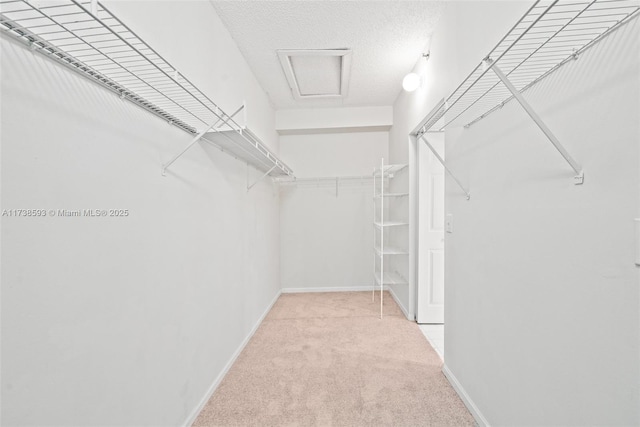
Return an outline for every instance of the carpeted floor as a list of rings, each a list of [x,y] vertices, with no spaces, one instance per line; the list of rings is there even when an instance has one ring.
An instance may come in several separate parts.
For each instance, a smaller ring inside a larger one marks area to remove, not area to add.
[[[407,320],[389,294],[385,293],[385,318],[379,319],[379,293],[371,302],[371,293],[363,292],[283,294],[276,303],[196,420],[193,426],[459,426],[474,425],[474,420],[441,372],[441,362],[415,323]]]

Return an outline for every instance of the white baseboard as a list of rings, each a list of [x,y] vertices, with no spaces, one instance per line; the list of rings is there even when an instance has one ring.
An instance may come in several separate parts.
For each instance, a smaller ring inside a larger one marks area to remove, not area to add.
[[[406,309],[397,296],[393,290],[393,288],[388,286],[385,286],[385,290],[388,290],[391,295],[396,303],[407,318],[409,320],[416,320],[414,319],[410,319],[408,311]]]
[[[318,287],[287,288],[282,288],[282,293],[310,293],[333,292],[347,292],[370,291],[374,288],[370,285],[365,285],[363,286],[350,286],[340,287],[336,286]]]
[[[186,427],[190,427],[195,421],[197,417],[215,391],[249,341],[255,333],[260,325],[282,293],[280,290],[257,321],[252,329],[231,357],[223,369],[213,382],[197,406],[187,418],[183,426]]]
[[[455,376],[449,369],[445,363],[442,369],[443,373],[461,399],[476,421],[479,427],[490,427],[489,423],[466,392],[460,383]]]

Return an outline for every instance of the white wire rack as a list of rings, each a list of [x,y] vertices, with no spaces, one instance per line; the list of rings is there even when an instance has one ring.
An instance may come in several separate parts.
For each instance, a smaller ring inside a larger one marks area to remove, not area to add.
[[[388,164],[381,166],[381,168],[376,168],[373,173],[373,176],[378,177],[389,178],[393,178],[395,174],[401,171],[408,166],[405,164]]]
[[[522,17],[487,56],[452,93],[447,99],[438,104],[418,127],[418,136],[428,131],[441,131],[450,126],[470,126],[503,106],[514,98],[513,94],[497,75],[488,71],[494,66],[501,70],[518,92],[523,92],[567,62],[572,60],[601,39],[637,14],[640,9],[640,0],[592,0],[588,1],[572,0],[538,0]]]
[[[230,130],[218,130],[205,133],[202,139],[215,145],[234,156],[242,159],[257,169],[263,171],[269,171],[269,175],[274,176],[293,177],[293,173],[291,169],[263,145],[258,137],[247,128],[241,128]]]
[[[391,229],[405,229],[409,224],[405,221],[386,218],[385,213],[392,201],[397,200],[407,195],[406,193],[388,193],[385,188],[388,180],[394,178],[395,174],[407,169],[408,164],[385,164],[383,157],[378,168],[374,169],[372,176],[374,181],[373,190],[373,199],[374,213],[373,224],[374,260],[374,272],[375,282],[372,291],[372,301],[375,300],[376,287],[379,287],[380,295],[380,319],[383,318],[384,285],[391,285],[408,284],[397,272],[390,272],[388,265],[385,261],[385,256],[409,254],[406,250],[390,245],[386,238],[386,234],[391,233]]]
[[[202,133],[215,125],[217,131],[232,131],[237,133],[245,144],[240,148],[230,153],[263,170],[270,170],[269,175],[292,175],[292,171],[281,162],[255,137],[251,135],[192,83],[97,0],[0,0],[0,31],[19,40],[39,52],[96,82],[183,130],[200,138]]]
[[[380,272],[376,272],[375,278],[378,286],[393,285],[407,285],[408,283],[406,279],[402,275],[397,272],[386,272],[383,279]]]

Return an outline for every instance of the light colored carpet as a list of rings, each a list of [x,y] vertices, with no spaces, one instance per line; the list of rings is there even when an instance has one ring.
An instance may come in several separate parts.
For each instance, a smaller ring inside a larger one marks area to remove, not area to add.
[[[385,293],[385,318],[379,319],[379,293],[371,302],[371,293],[363,292],[283,294],[276,303],[196,420],[193,426],[459,426],[474,425],[474,420],[441,372],[441,361],[415,323],[407,320],[389,294]]]

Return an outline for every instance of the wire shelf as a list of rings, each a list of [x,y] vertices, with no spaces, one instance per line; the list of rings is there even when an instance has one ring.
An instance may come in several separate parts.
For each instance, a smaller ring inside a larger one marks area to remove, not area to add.
[[[242,128],[238,131],[234,130],[216,131],[205,133],[202,139],[213,144],[235,156],[241,158],[259,170],[266,171],[270,171],[269,175],[273,177],[290,177],[294,175],[291,169],[262,145],[257,137],[248,128]],[[271,170],[274,165],[276,167]]]
[[[151,47],[99,2],[88,0],[50,0],[44,1],[0,0],[0,31],[28,45],[33,49],[66,66],[149,111],[192,135],[202,132],[214,123],[218,124],[218,129],[234,131],[242,136],[246,134],[241,126]],[[257,149],[259,153],[252,153],[252,159],[255,155],[266,157],[266,163],[277,167],[283,174],[292,175],[288,168],[281,168],[281,162],[270,161],[276,157],[261,143],[254,138],[246,144]]]
[[[485,58],[491,60],[504,73],[519,92],[524,91],[578,55],[637,14],[640,9],[640,0],[572,0],[568,1],[550,0],[538,0]],[[449,97],[437,104],[418,127],[417,136],[429,131],[441,131],[448,127],[470,126],[500,108],[513,99],[513,95],[494,73],[490,73],[486,61],[482,61],[454,91]]]
[[[408,283],[399,273],[395,272],[385,272],[384,276],[384,280],[381,280],[381,275],[379,271],[376,271],[375,276],[376,283],[378,286],[383,285],[407,285]]]
[[[384,222],[380,222],[378,221],[374,222],[374,225],[379,228],[385,227],[389,227],[402,226],[408,225],[408,223],[403,221],[385,220]]]
[[[388,164],[383,167],[374,169],[373,176],[377,177],[381,176],[385,178],[393,178],[395,174],[405,169],[408,166],[405,164]]]
[[[409,252],[399,247],[385,246],[383,250],[382,248],[378,246],[374,248],[374,249],[379,256],[386,255],[405,255]]]
[[[386,198],[401,197],[409,196],[409,193],[386,193],[382,194],[375,194],[374,197],[376,199]]]

